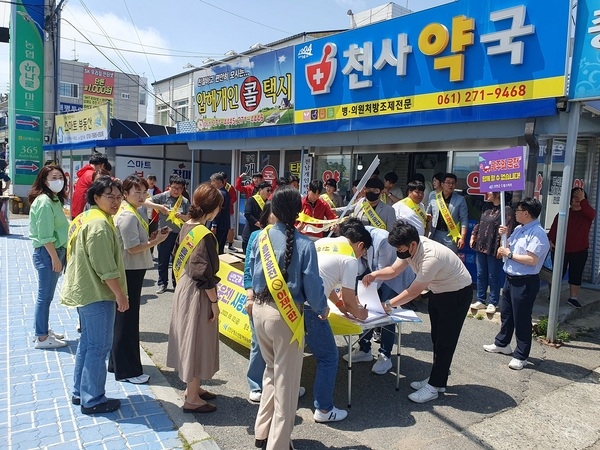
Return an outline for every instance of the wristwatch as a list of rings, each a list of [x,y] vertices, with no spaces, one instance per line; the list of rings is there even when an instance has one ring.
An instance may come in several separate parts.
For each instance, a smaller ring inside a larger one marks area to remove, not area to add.
[[[513,259],[513,253],[512,251],[508,253],[507,258],[509,259]]]

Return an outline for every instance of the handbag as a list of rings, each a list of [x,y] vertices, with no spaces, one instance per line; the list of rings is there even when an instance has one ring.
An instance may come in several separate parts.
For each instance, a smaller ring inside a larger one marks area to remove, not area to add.
[[[539,278],[543,281],[550,284],[552,280],[553,267],[552,263],[551,252],[549,251],[546,257],[539,273]]]

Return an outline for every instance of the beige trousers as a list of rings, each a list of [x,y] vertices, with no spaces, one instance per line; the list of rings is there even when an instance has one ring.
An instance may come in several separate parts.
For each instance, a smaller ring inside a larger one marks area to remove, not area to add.
[[[263,387],[261,400],[255,424],[255,439],[267,439],[267,450],[288,450],[289,446],[298,403],[298,397],[303,359],[303,351],[304,341],[300,349],[297,342],[291,343],[292,333],[274,303],[259,304],[255,303],[253,310],[253,318],[256,336],[261,352],[266,364],[263,380]]]

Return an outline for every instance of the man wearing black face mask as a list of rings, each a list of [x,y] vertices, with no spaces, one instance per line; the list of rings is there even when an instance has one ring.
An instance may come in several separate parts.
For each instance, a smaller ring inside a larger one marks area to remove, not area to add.
[[[384,182],[377,178],[372,178],[367,181],[365,187],[365,197],[363,201],[359,201],[354,208],[352,216],[360,220],[366,226],[372,226],[389,231],[393,228],[396,221],[395,213],[392,207],[380,200],[380,195],[384,188]]]
[[[472,300],[472,279],[464,265],[455,253],[445,246],[418,234],[417,230],[413,225],[399,220],[389,235],[388,242],[397,249],[398,260],[391,266],[371,273],[363,278],[363,283],[367,285],[376,280],[388,280],[397,276],[409,266],[417,276],[410,286],[388,302],[390,307],[401,306],[415,298],[425,289],[431,290],[428,305],[433,345],[433,363],[430,375],[427,379],[411,383],[411,387],[417,391],[408,396],[411,401],[418,403],[424,403],[437,398],[439,392],[445,392],[450,367],[464,320]]]

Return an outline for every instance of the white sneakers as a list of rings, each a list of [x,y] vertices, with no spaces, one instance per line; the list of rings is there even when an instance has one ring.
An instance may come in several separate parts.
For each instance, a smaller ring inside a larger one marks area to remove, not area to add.
[[[373,366],[371,371],[376,374],[383,375],[387,373],[392,367],[392,363],[391,358],[389,358],[382,353],[379,353],[377,360]],[[365,352],[360,352],[363,353]],[[354,361],[354,356],[353,359]]]
[[[364,352],[359,349],[361,348],[357,348],[352,351],[352,362],[368,362],[373,361],[373,356],[371,350],[367,351],[369,352]],[[347,362],[349,358],[347,353],[346,355],[343,355],[343,359]]]
[[[479,310],[482,309],[486,309],[486,304],[480,301],[476,301],[476,302],[471,304],[470,307],[471,309],[475,309]]]
[[[41,341],[37,337],[34,346],[37,349],[48,349],[59,348],[67,346],[67,342],[64,341],[57,338],[53,335],[49,334],[45,340]]]
[[[319,423],[334,422],[340,421],[346,418],[348,413],[344,410],[339,409],[334,406],[331,411],[323,413],[320,409],[316,409],[314,413],[314,418],[315,422]]]
[[[510,345],[508,345],[505,347],[501,347],[497,346],[494,344],[491,344],[487,345],[483,345],[483,349],[487,352],[494,353],[500,353],[505,355],[509,355],[512,354],[512,349]]]
[[[490,303],[491,304],[488,304],[485,312],[489,314],[495,314],[497,309],[496,306]]]
[[[515,370],[520,370],[524,368],[528,363],[528,361],[526,360],[521,360],[514,358],[512,358],[508,365],[509,368]]]
[[[249,393],[249,400],[253,402],[258,403],[261,401],[262,393],[261,391],[253,391]],[[300,397],[304,396],[306,391],[305,387],[301,386],[300,385],[298,397]]]
[[[426,379],[421,381],[417,381],[410,383],[410,387],[415,390],[419,390],[428,385],[429,378]],[[446,391],[446,387],[441,387],[437,388],[434,389],[437,389],[437,392],[442,393]],[[430,387],[434,388],[433,386]]]
[[[425,383],[425,385],[415,392],[407,396],[412,401],[416,403],[425,403],[432,400],[437,399],[438,397],[439,388],[434,387],[429,385],[430,384]],[[413,383],[411,383],[412,388]]]
[[[48,329],[48,335],[55,337],[56,339],[63,340],[65,336],[62,334],[57,333],[51,329]]]
[[[117,381],[128,382],[134,384],[144,384],[148,382],[150,377],[149,375],[145,374],[141,374],[141,375],[134,377],[123,379]]]

